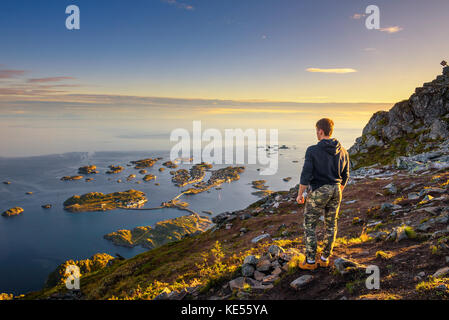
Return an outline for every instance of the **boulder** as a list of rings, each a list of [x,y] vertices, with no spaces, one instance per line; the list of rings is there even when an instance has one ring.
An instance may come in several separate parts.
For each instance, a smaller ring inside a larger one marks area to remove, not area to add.
[[[262,283],[264,285],[272,284],[277,280],[279,279],[279,276],[277,275],[270,274],[272,275],[268,275],[263,278]]]
[[[278,257],[282,251],[283,252],[285,251],[280,247],[276,245],[272,245],[268,248],[268,252],[274,257]]]
[[[272,266],[270,260],[266,259],[262,259],[264,260],[259,260],[258,264],[257,262],[257,268],[256,266],[257,271],[264,272],[266,272],[270,270]]]
[[[335,266],[337,271],[342,275],[346,275],[356,273],[361,271],[365,272],[366,268],[366,267],[350,260],[343,258],[337,258],[334,262],[334,266]]]
[[[250,255],[246,257],[245,256],[244,263],[245,264],[257,265],[259,259],[254,255]]]
[[[262,281],[265,276],[266,276],[265,274],[261,272],[256,270],[254,273],[254,279],[258,281]]]
[[[255,267],[253,265],[249,264],[243,264],[242,267],[241,272],[242,270],[242,276],[247,277],[253,277],[255,269]]]
[[[296,279],[290,283],[290,287],[291,287],[296,290],[301,290],[314,280],[314,277],[311,275],[304,275]]]
[[[270,237],[270,234],[266,233],[262,234],[256,237],[251,240],[252,243],[256,243],[262,240]]]
[[[446,275],[449,274],[449,267],[443,267],[445,268],[441,268],[436,271],[432,276],[435,278],[441,277]]]

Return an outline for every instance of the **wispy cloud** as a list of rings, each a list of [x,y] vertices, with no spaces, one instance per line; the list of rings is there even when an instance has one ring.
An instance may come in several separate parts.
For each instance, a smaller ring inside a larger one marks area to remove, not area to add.
[[[312,73],[324,73],[341,74],[352,73],[357,72],[357,70],[350,68],[309,68],[305,70]]]
[[[354,13],[356,14],[352,14],[354,15],[350,17],[353,19],[358,20],[366,16],[366,14]]]
[[[61,76],[59,77],[52,77],[40,78],[36,78],[28,79],[28,81],[26,82],[33,83],[40,83],[57,82],[67,80],[72,80],[76,78],[71,77],[67,77]]]
[[[399,26],[390,26],[392,27],[380,28],[379,31],[388,33],[392,34],[390,33],[395,33],[399,32],[403,30],[403,28]]]
[[[171,5],[177,8],[187,10],[194,10],[194,7],[191,5],[181,2],[177,0],[162,0],[162,1]]]
[[[18,76],[22,76],[25,72],[24,70],[0,70],[0,79],[6,79],[13,78]]]

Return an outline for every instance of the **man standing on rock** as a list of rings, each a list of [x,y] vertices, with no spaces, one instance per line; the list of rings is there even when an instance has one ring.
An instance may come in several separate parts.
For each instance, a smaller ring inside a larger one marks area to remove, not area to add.
[[[304,262],[300,263],[300,269],[315,270],[318,266],[327,267],[329,262],[337,232],[337,222],[339,209],[342,196],[342,192],[349,178],[349,156],[347,152],[335,138],[331,138],[333,130],[334,124],[332,120],[327,118],[323,118],[316,123],[316,132],[319,142],[315,145],[308,147],[305,156],[304,166],[301,175],[297,201],[300,205],[306,202],[304,214],[305,241],[306,249],[306,258]],[[319,219],[324,214],[325,229],[324,248],[320,258],[316,259],[317,243],[316,234],[315,230]],[[310,184],[311,191],[308,195],[306,201],[303,194]]]

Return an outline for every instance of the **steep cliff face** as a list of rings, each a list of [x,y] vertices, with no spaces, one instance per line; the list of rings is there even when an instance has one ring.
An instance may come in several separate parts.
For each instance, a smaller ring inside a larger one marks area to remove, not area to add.
[[[443,74],[438,76],[431,82],[425,83],[422,87],[416,88],[415,92],[409,99],[397,103],[388,111],[380,111],[375,113],[364,128],[361,137],[357,138],[355,144],[348,150],[351,157],[353,168],[357,168],[377,163],[388,164],[398,156],[405,155],[411,155],[437,148],[440,142],[449,139],[449,65],[443,69]]]

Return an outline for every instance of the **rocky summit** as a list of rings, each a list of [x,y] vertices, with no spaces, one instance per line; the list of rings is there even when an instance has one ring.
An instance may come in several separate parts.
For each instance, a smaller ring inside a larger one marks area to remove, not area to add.
[[[364,128],[361,137],[357,138],[355,143],[348,151],[350,155],[352,166],[358,168],[376,163],[387,164],[393,162],[395,158],[401,155],[409,156],[427,151],[438,149],[443,141],[449,142],[449,66],[443,68],[443,74],[437,76],[435,80],[423,84],[423,86],[416,89],[409,99],[397,103],[388,111],[380,111],[374,114]]]

